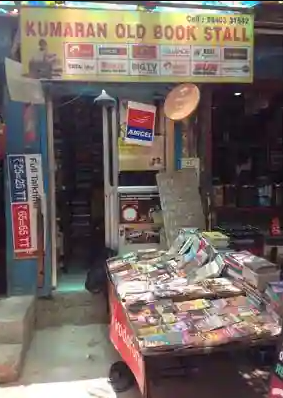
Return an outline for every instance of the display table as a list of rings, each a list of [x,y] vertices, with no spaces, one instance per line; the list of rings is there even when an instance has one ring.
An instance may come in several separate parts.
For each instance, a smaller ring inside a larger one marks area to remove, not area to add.
[[[111,319],[110,328],[110,340],[117,351],[134,376],[140,391],[143,397],[150,397],[153,375],[156,376],[155,371],[164,363],[172,361],[173,357],[179,360],[174,362],[170,370],[170,376],[172,376],[172,368],[176,375],[186,372],[182,358],[197,355],[208,355],[218,351],[244,350],[256,346],[266,346],[276,344],[278,338],[269,336],[264,338],[254,339],[247,338],[240,341],[219,345],[196,348],[186,347],[167,347],[161,350],[148,349],[144,350],[139,347],[138,339],[126,312],[124,306],[117,293],[113,282],[109,278],[109,299]],[[110,370],[110,380],[111,378],[112,367]]]
[[[144,398],[152,395],[152,387],[158,380],[174,376],[189,376],[190,370],[195,366],[196,357],[223,351],[245,350],[255,346],[265,347],[276,343],[281,331],[281,318],[277,310],[283,294],[283,283],[279,281],[278,267],[262,258],[255,256],[248,252],[234,252],[228,249],[228,238],[219,232],[200,232],[195,229],[182,229],[168,251],[152,249],[141,250],[107,259],[109,306],[111,319],[110,330],[110,340],[123,360],[112,365],[110,372],[110,381],[116,392],[124,392],[136,381]]]

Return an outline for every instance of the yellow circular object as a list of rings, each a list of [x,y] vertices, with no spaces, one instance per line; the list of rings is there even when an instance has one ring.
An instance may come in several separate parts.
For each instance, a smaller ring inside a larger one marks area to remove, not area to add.
[[[197,86],[193,84],[189,83],[185,83],[178,86],[173,89],[167,96],[165,101],[164,110],[166,117],[174,121],[180,121],[186,118],[192,114],[196,109],[199,103],[200,99],[200,92]]]

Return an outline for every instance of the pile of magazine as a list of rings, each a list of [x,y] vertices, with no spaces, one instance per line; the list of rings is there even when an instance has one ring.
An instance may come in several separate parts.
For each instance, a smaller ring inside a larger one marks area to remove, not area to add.
[[[182,349],[201,348],[209,346],[215,346],[241,340],[245,341],[273,337],[280,333],[280,323],[279,316],[273,311],[269,311],[260,297],[258,301],[248,295],[243,283],[225,276],[227,267],[225,247],[229,251],[226,238],[217,236],[218,250],[212,244],[213,236],[190,229],[183,229],[169,251],[147,250],[135,252],[109,259],[107,263],[110,276],[134,330],[141,349],[146,350]]]

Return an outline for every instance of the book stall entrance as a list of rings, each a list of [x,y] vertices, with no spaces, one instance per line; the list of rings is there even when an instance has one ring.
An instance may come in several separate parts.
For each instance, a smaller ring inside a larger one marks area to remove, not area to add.
[[[194,136],[187,133],[198,104],[202,107],[201,91],[194,83],[251,83],[253,79],[253,18],[251,14],[204,14],[197,17],[183,13],[134,12],[50,9],[22,8],[22,56],[25,75],[48,81],[49,171],[51,176],[50,191],[50,212],[54,251],[61,235],[68,249],[59,255],[65,266],[70,264],[65,254],[74,260],[77,248],[79,260],[87,252],[86,265],[93,261],[95,250],[108,249],[119,254],[107,260],[107,268],[111,322],[110,339],[124,361],[111,366],[110,380],[115,390],[124,392],[135,379],[144,396],[150,396],[154,376],[186,375],[191,364],[189,356],[256,346],[273,346],[280,332],[280,321],[276,305],[280,290],[280,273],[276,265],[252,254],[233,251],[229,236],[220,232],[207,232],[199,191],[206,162],[197,156],[202,152],[196,150],[192,160],[185,155],[182,148],[195,145]],[[53,254],[54,285],[56,285],[57,257]],[[55,208],[56,185],[60,190],[60,205]],[[55,223],[60,208],[60,223]],[[206,123],[204,111],[202,123]]]

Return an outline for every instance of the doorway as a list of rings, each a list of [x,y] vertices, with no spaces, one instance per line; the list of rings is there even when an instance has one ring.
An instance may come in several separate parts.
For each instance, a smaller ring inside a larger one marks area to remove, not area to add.
[[[94,259],[98,257],[105,248],[104,196],[104,170],[103,147],[103,128],[101,108],[94,104],[92,97],[83,97],[75,98],[63,97],[54,101],[53,106],[54,140],[54,153],[56,169],[55,178],[56,204],[57,230],[56,236],[57,246],[57,264],[59,283],[61,278],[67,280],[72,276],[77,275],[83,281],[88,269],[93,266]]]

